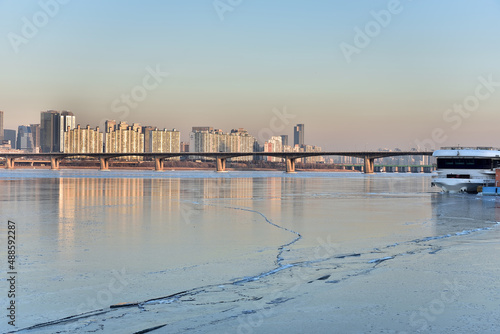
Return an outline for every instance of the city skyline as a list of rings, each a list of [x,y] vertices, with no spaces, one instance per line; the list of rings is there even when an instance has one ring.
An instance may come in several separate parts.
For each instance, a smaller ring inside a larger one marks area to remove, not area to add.
[[[5,118],[3,127],[10,129],[37,122],[40,110],[70,110],[79,115],[82,125],[101,126],[104,119],[124,120],[180,129],[185,142],[194,118],[198,125],[211,124],[226,130],[242,127],[255,134],[267,129],[288,128],[287,132],[273,131],[272,135],[287,134],[291,139],[293,124],[308,124],[308,141],[330,149],[374,149],[380,147],[411,148],[420,143],[442,145],[498,146],[494,133],[500,102],[500,74],[497,63],[500,53],[499,21],[500,5],[498,0],[469,1],[376,1],[353,3],[340,1],[288,2],[239,1],[222,10],[212,1],[202,3],[190,1],[157,3],[152,1],[137,3],[87,1],[83,3],[52,0],[28,3],[12,1],[0,2],[2,61],[6,64],[0,84],[3,93],[0,109],[10,116]],[[276,119],[276,112],[290,116]]]
[[[144,126],[138,123],[129,124],[125,121],[106,120],[102,133],[99,125],[94,129],[89,126],[83,127],[76,122],[76,114],[66,110],[61,112],[54,110],[40,111],[40,124],[19,125],[17,136],[15,130],[6,129],[7,140],[0,149],[5,153],[12,147],[14,152],[35,153],[74,153],[78,154],[121,153],[201,153],[262,152],[275,153],[279,152],[290,153],[317,153],[326,152],[320,146],[307,144],[305,140],[305,124],[298,124],[294,125],[294,145],[288,145],[288,135],[272,136],[262,143],[244,128],[233,129],[225,133],[220,129],[209,126],[193,126],[189,135],[189,142],[180,142],[180,132],[174,128],[172,130],[162,129],[149,125]],[[358,163],[364,158],[341,155],[335,158],[315,154],[293,160],[299,163]],[[251,161],[262,160],[270,162],[282,162],[282,157],[270,156],[243,156],[230,158],[230,161]],[[387,157],[382,159],[383,163],[389,164],[406,160],[402,157]],[[133,154],[119,158],[119,160],[142,161],[142,157]],[[399,152],[399,148],[392,149],[378,148],[378,152]],[[426,158],[410,160],[425,164]],[[196,155],[190,158],[195,160],[208,158]],[[413,147],[410,151],[417,151]]]
[[[169,132],[174,131],[179,133],[179,150],[181,145],[185,145],[189,146],[191,139],[191,134],[196,131],[214,131],[227,134],[237,133],[242,130],[254,137],[261,149],[270,141],[278,139],[284,143],[281,145],[288,145],[288,134],[280,134],[276,135],[269,129],[261,129],[258,135],[250,133],[243,127],[230,127],[230,130],[225,131],[217,127],[209,126],[191,126],[189,131],[182,137],[182,132],[171,126],[171,130],[162,129],[154,124],[144,124],[136,122],[109,120],[105,120],[102,127],[100,125],[84,124],[76,121],[76,116],[73,112],[66,110],[59,111],[55,110],[40,111],[39,124],[22,123],[16,126],[12,129],[4,129],[4,131],[9,131],[9,139],[14,135],[16,139],[13,142],[13,148],[21,149],[16,142],[19,138],[19,128],[30,127],[33,134],[33,143],[27,148],[42,147],[44,139],[40,134],[41,124],[45,115],[58,114],[57,122],[54,126],[59,132],[53,134],[60,137],[58,142],[63,144],[51,150],[46,148],[44,152],[55,151],[63,151],[65,133],[64,128],[68,128],[72,130],[77,128],[86,129],[94,128],[91,130],[100,132],[102,136],[106,134],[109,122],[117,126],[121,123],[126,126],[136,126],[142,128],[142,132],[144,136],[149,136],[152,130],[160,132],[168,131]],[[324,149],[319,143],[312,143],[305,141],[305,132],[303,123],[291,125],[292,141],[289,146],[292,148],[296,146],[301,147],[312,146],[324,151],[339,151],[339,149],[334,150]],[[365,144],[365,147],[358,147],[351,151],[391,151],[406,150],[403,146],[384,147],[379,146],[372,149],[368,149]],[[408,150],[413,150],[428,151],[433,149],[421,146],[415,144],[408,146]],[[474,145],[442,145],[436,148],[453,146],[460,147],[475,147]],[[146,153],[150,141],[145,141],[143,145]],[[287,133],[288,127],[278,133]],[[478,147],[500,147],[500,146],[489,146],[483,145]],[[269,137],[264,137],[269,134],[273,134]],[[433,139],[424,139],[422,142]],[[0,119],[6,114],[2,113]]]
[[[39,124],[35,124],[23,123],[16,126],[12,129],[4,129],[7,131],[14,131],[17,139],[19,135],[17,132],[21,128],[30,127],[34,134],[33,143],[28,147],[33,148],[36,146],[41,148],[41,151],[50,152],[64,151],[64,141],[66,129],[72,130],[78,128],[85,129],[96,128],[92,131],[97,131],[104,135],[107,133],[110,121],[113,126],[118,126],[121,122],[125,127],[132,126],[142,128],[143,134],[149,136],[149,132],[155,129],[158,131],[167,131],[167,128],[162,129],[154,124],[143,124],[135,122],[110,120],[106,120],[103,126],[88,124],[84,125],[76,121],[76,116],[73,112],[66,110],[59,111],[55,110],[46,110],[39,113]],[[281,134],[273,135],[269,137],[264,136],[270,132],[260,130],[259,134],[252,134],[243,127],[233,127],[228,131],[224,132],[224,130],[217,127],[209,126],[191,126],[191,130],[187,133],[185,141],[181,135],[179,144],[182,143],[189,145],[191,138],[191,134],[198,131],[207,132],[215,131],[224,134],[231,134],[243,131],[255,138],[257,144],[262,147],[268,142],[277,139],[281,141],[285,140],[287,142],[279,145],[288,145],[293,148],[298,145],[299,147],[312,146],[321,148],[322,146],[317,143],[311,143],[305,140],[305,127],[302,123],[291,126],[292,138],[292,142],[288,143],[288,139],[287,128],[280,132]],[[54,129],[49,131],[45,137],[40,135],[41,124],[46,122],[45,127],[50,127]],[[377,147],[376,150],[399,150],[401,147]],[[180,132],[173,126],[171,131]],[[54,137],[59,137],[58,141],[54,143]],[[143,144],[147,152],[148,144]],[[44,141],[49,141],[50,143],[46,143],[44,147]],[[47,136],[50,131],[52,136]],[[15,141],[13,146],[17,147]],[[409,149],[415,149],[415,146]]]
[[[57,120],[57,124],[53,124],[55,128],[59,129],[60,133],[64,132],[68,126],[73,130],[78,125],[82,127],[99,127],[103,132],[106,128],[106,123],[110,121],[117,123],[121,122],[130,123],[136,123],[149,128],[161,128],[155,124],[144,124],[140,122],[131,122],[125,119],[118,121],[114,119],[106,119],[103,124],[96,125],[95,123],[82,124],[81,122],[76,122],[76,116],[73,112],[66,110],[59,111],[51,109],[49,110],[40,112],[39,123],[43,123],[44,115],[50,115],[56,113],[60,114],[61,118]],[[288,138],[289,134],[284,134],[289,132],[293,133],[296,126],[302,126],[301,136],[302,140],[300,145],[304,145],[304,132],[303,128],[304,124],[298,124],[294,126],[290,124],[290,130],[288,127],[284,127],[282,131],[275,131],[277,135]],[[254,135],[256,137],[263,143],[272,137],[265,137],[265,135],[276,134],[270,129],[264,129],[265,131],[259,131],[259,133]],[[183,142],[189,142],[189,133],[196,129],[200,130],[201,129],[220,129],[219,127],[205,126],[190,126],[191,129],[185,137]],[[33,125],[35,124],[23,122],[7,130],[17,131],[18,128],[27,124]],[[225,130],[229,133],[231,131],[245,128],[233,126]],[[276,113],[277,117],[282,117],[286,118],[286,113],[282,114]],[[64,138],[61,133],[60,143],[64,143]],[[176,127],[172,127],[171,128],[176,129]]]

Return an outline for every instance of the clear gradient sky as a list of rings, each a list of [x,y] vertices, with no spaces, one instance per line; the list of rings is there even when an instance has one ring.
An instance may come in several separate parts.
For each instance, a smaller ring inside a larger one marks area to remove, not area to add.
[[[284,124],[273,121],[273,109],[285,110],[296,117],[287,119],[286,130],[270,132],[292,135],[293,125],[300,122],[306,125],[306,143],[319,145],[328,150],[392,148],[397,147],[404,149],[416,146],[416,141],[431,139],[436,146],[457,144],[500,146],[500,1],[496,0],[401,0],[397,6],[390,1],[370,0],[164,0],[121,1],[73,0],[44,11],[42,4],[56,1],[0,0],[0,110],[5,110],[5,128],[17,128],[19,124],[39,123],[41,110],[72,110],[81,125],[97,126],[104,119],[113,119],[181,130],[183,140],[187,140],[191,126],[212,126],[226,131],[243,126],[255,136],[265,128],[278,129]],[[148,69],[158,67],[169,75],[126,113],[117,108],[121,95],[139,92]],[[481,84],[480,77],[499,83],[488,88]],[[446,110],[465,103],[471,111]],[[357,52],[345,57],[345,45],[357,48]],[[356,28],[369,33],[369,43],[358,34]],[[39,24],[36,33],[26,28],[27,24]],[[372,13],[379,13],[379,24]],[[390,20],[381,13],[390,13]]]

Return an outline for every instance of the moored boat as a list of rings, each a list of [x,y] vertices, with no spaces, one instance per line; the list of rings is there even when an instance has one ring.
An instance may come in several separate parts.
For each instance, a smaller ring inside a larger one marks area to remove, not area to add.
[[[434,151],[433,155],[437,160],[437,175],[433,177],[431,185],[440,187],[444,192],[461,192],[474,193],[478,192],[478,187],[495,185],[495,168],[500,167],[500,150],[489,147],[444,147],[439,150]]]

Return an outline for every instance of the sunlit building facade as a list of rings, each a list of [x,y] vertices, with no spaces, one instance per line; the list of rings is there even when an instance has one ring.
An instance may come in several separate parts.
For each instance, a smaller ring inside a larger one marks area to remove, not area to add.
[[[126,122],[121,122],[117,124],[113,121],[107,121],[105,127],[105,153],[144,153],[144,135],[141,127],[137,122],[129,126]],[[142,160],[142,157],[134,156],[124,157],[123,160]]]
[[[58,131],[60,139],[59,138],[60,144],[60,151],[63,152],[65,151],[65,133],[70,130],[74,129],[76,126],[76,118],[72,112],[66,111],[62,111],[59,117],[60,117],[59,126],[59,131]]]
[[[190,134],[190,139],[189,148],[190,152],[244,152],[251,153],[255,152],[256,140],[253,136],[251,136],[244,128],[234,129],[229,133],[225,133],[219,129],[214,129],[210,127],[194,127],[192,132]],[[231,161],[249,161],[253,160],[253,155],[231,158]],[[195,157],[200,158],[205,159],[202,157]]]
[[[148,140],[150,144],[149,151],[146,152],[159,153],[180,153],[180,132],[175,129],[169,130],[165,129],[163,130],[155,129],[148,132]],[[179,156],[171,159],[174,160],[180,160]]]
[[[272,136],[269,140],[264,143],[263,148],[263,152],[283,152],[282,137],[280,136]],[[265,156],[264,159],[265,161],[274,162],[282,162],[284,158],[278,157]]]
[[[97,128],[92,130],[88,124],[86,128],[82,128],[78,124],[77,127],[71,130],[64,132],[64,143],[65,141],[64,149],[64,153],[103,153],[103,133],[99,131],[99,127],[95,127]]]

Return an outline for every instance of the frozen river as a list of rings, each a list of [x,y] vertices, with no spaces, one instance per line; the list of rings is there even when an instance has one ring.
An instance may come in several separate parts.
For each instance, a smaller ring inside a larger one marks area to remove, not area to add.
[[[498,219],[497,200],[474,195],[445,195],[430,186],[430,174],[388,174],[366,175],[355,173],[301,173],[290,175],[279,172],[181,172],[64,170],[60,171],[0,170],[0,213],[2,246],[7,239],[7,220],[15,221],[17,230],[17,329],[103,308],[118,303],[144,301],[199,287],[249,281],[305,261],[317,261],[336,254],[353,254],[425,238],[443,237],[490,228]],[[2,296],[8,290],[6,274],[4,270],[0,283]],[[0,326],[2,332],[13,329],[3,320]],[[6,261],[6,247],[1,246],[2,261]],[[8,305],[2,300],[2,310]]]

